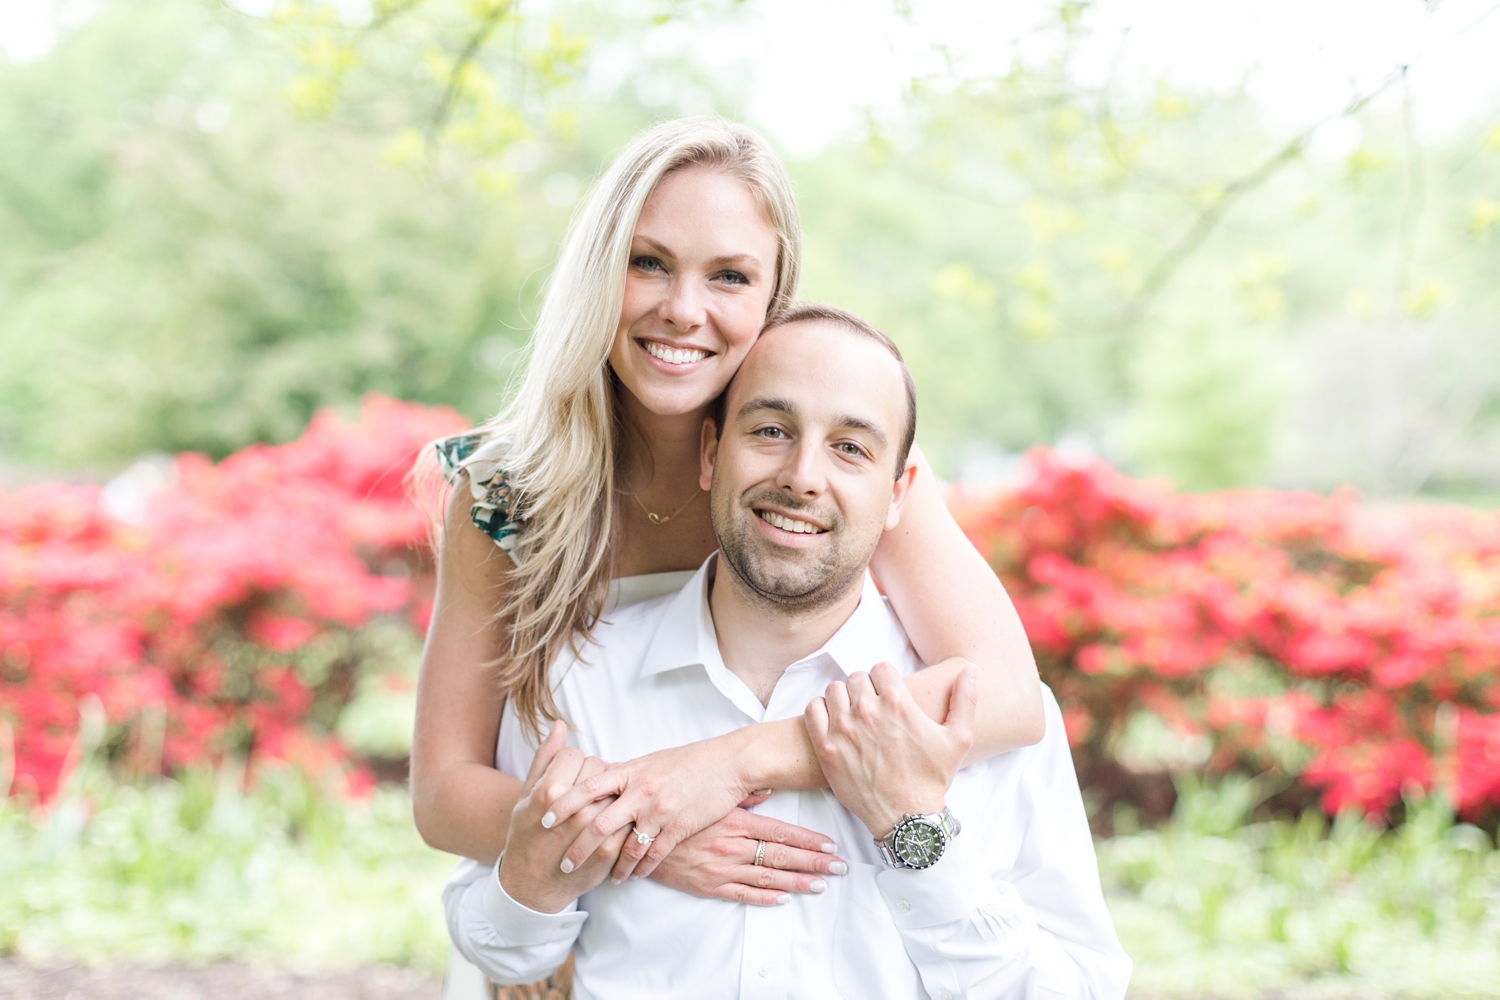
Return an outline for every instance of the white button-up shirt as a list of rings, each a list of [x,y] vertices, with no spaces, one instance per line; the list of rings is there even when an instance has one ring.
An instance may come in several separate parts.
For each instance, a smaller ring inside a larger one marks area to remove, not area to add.
[[[540,981],[574,952],[577,1000],[857,998],[1123,997],[1130,970],[1102,897],[1092,843],[1057,704],[1045,688],[1046,734],[1042,742],[960,770],[945,801],[964,826],[937,864],[921,872],[885,868],[868,829],[827,790],[778,791],[754,811],[833,836],[850,869],[846,876],[828,876],[824,894],[795,894],[782,906],[760,907],[689,896],[648,879],[601,884],[559,914],[538,913],[511,899],[498,882],[497,868],[461,861],[443,894],[449,930],[459,950],[498,983]],[[798,717],[829,683],[885,660],[907,675],[922,667],[898,621],[867,575],[860,605],[824,647],[786,669],[765,706],[722,661],[708,602],[709,560],[680,592],[611,611],[579,658],[565,652],[552,671],[558,708],[570,722],[570,741],[588,753],[615,762],[721,735],[750,723]],[[502,722],[496,765],[510,775],[525,777],[536,750],[508,702]]]

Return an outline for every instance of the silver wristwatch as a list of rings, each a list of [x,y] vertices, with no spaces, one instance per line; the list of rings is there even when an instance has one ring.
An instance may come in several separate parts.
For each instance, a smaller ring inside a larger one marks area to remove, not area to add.
[[[940,859],[949,842],[961,832],[961,824],[946,806],[939,814],[906,814],[886,837],[874,839],[886,865],[896,869],[917,870],[930,867]]]

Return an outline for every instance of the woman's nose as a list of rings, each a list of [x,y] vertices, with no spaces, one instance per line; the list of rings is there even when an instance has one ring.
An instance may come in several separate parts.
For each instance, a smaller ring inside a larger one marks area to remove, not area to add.
[[[662,318],[671,325],[681,330],[690,331],[702,326],[706,321],[706,296],[699,282],[691,277],[680,277],[673,281],[670,292],[662,307]]]

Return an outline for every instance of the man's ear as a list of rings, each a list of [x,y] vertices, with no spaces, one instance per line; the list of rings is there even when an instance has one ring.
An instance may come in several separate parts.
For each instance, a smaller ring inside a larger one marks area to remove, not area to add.
[[[704,419],[701,430],[700,441],[700,489],[707,491],[711,490],[713,474],[719,443],[719,435],[714,421],[711,417]]]
[[[899,524],[902,508],[911,487],[915,480],[918,468],[916,455],[909,455],[900,475],[893,483],[891,500],[886,517],[884,530],[889,531]]]

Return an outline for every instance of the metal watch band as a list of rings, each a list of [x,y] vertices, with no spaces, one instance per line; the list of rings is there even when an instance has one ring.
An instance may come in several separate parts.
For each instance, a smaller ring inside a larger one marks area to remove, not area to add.
[[[909,865],[895,853],[895,842],[897,834],[908,820],[925,821],[938,827],[944,835],[944,844],[937,857],[924,868],[936,863],[946,851],[947,844],[961,832],[962,825],[946,805],[940,813],[932,814],[905,814],[886,837],[873,839],[884,862],[890,867],[901,870],[920,870],[917,866]]]

